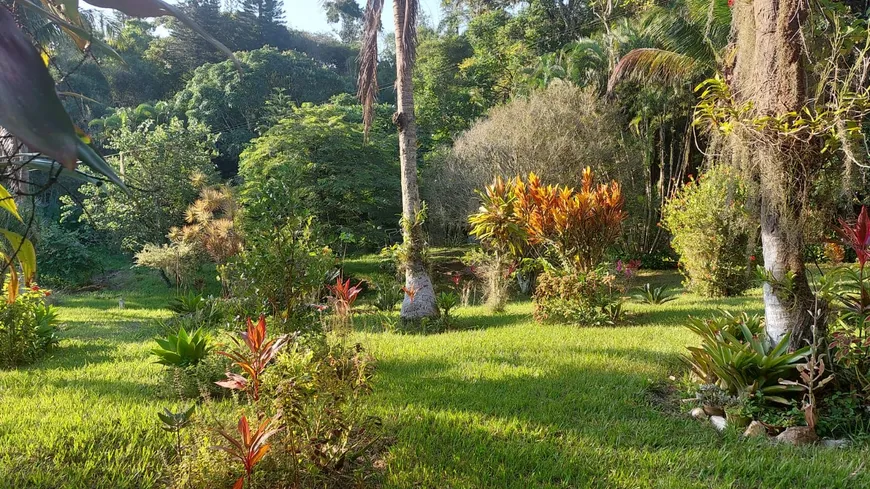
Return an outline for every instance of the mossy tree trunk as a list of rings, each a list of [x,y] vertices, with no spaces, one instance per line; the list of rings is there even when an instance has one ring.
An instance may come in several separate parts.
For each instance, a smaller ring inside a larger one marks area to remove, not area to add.
[[[757,177],[759,196],[758,210],[760,219],[764,266],[775,279],[763,287],[767,335],[774,343],[791,332],[791,348],[803,346],[811,334],[812,319],[808,311],[814,307],[814,298],[809,286],[803,259],[803,217],[818,155],[812,143],[803,143],[767,134],[758,134],[748,129],[738,132],[734,142],[742,147],[734,152],[742,157],[741,165],[749,167]],[[751,116],[755,118],[781,114],[793,111],[800,112],[807,102],[804,44],[801,29],[806,17],[807,4],[801,0],[736,0],[733,8],[732,39],[734,52],[732,72],[726,71],[738,104],[752,102]],[[793,284],[790,290],[784,290],[775,284],[793,273]]]

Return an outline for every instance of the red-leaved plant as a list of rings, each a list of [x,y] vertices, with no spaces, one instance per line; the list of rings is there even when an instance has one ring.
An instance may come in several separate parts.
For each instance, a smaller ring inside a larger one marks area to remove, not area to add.
[[[226,440],[227,444],[212,447],[224,451],[232,458],[241,462],[244,466],[245,473],[234,482],[233,489],[243,489],[247,480],[247,485],[251,488],[251,479],[254,468],[269,451],[270,445],[266,442],[271,436],[278,432],[280,428],[273,426],[275,419],[266,417],[260,424],[256,431],[252,433],[246,416],[242,415],[236,427],[241,437],[237,438],[222,428],[216,431]]]
[[[231,359],[235,365],[241,368],[245,375],[226,372],[227,380],[216,382],[216,384],[225,388],[245,391],[256,402],[259,398],[260,378],[266,367],[274,358],[277,353],[289,342],[289,335],[284,335],[272,340],[267,340],[266,321],[262,314],[255,325],[249,317],[247,321],[247,330],[239,335],[242,341],[234,337],[232,339],[237,347],[235,351],[218,351],[217,353]]]
[[[347,318],[350,314],[353,306],[358,296],[362,292],[361,281],[355,286],[351,286],[350,278],[343,282],[340,275],[336,280],[335,285],[328,285],[327,287],[330,292],[329,301],[332,305],[337,315],[342,318]]]
[[[833,359],[843,375],[857,392],[870,392],[870,378],[867,374],[870,369],[870,278],[866,272],[865,266],[870,259],[870,218],[867,207],[862,208],[857,220],[853,225],[840,218],[840,227],[837,231],[845,243],[856,253],[859,265],[857,270],[849,266],[840,266],[831,270],[823,282],[822,294],[836,310],[836,319],[830,326],[830,346],[834,354]]]
[[[857,256],[861,269],[863,270],[868,259],[870,259],[870,217],[868,214],[867,207],[863,207],[855,224],[851,225],[843,219],[839,219],[840,225],[838,232],[846,244],[854,250]]]

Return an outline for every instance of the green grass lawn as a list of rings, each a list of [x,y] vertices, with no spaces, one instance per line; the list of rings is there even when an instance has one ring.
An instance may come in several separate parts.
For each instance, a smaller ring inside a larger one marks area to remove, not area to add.
[[[534,324],[529,302],[512,303],[504,314],[493,316],[481,308],[460,309],[458,331],[425,336],[361,332],[355,336],[379,359],[370,412],[384,419],[385,431],[392,440],[384,482],[388,488],[674,487],[681,488],[870,487],[870,475],[864,465],[870,453],[864,445],[848,449],[774,447],[762,442],[741,440],[736,432],[721,434],[657,401],[649,386],[683,370],[678,357],[693,338],[682,326],[688,314],[705,315],[720,309],[761,311],[758,290],[744,298],[713,301],[686,295],[664,306],[629,305],[632,323],[607,329]],[[61,297],[60,306],[67,326],[59,349],[36,365],[16,371],[0,372],[0,487],[113,487],[162,487],[172,442],[158,428],[156,410],[177,404],[161,387],[162,371],[147,355],[157,328],[151,320],[169,316],[163,308],[171,294],[151,277],[139,274],[122,286],[138,289]],[[651,277],[658,282],[674,281],[673,274]],[[117,310],[119,296],[124,296],[127,309]]]

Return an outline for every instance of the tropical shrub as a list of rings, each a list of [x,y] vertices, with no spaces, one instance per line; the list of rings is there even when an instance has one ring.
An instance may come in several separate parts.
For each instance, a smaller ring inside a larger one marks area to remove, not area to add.
[[[707,171],[700,178],[685,185],[664,207],[662,223],[673,236],[671,245],[680,256],[680,269],[686,277],[686,288],[705,296],[727,296],[740,294],[750,286],[749,263],[749,246],[754,244],[756,226],[746,208],[746,188],[734,169],[724,166],[716,166]]]
[[[290,460],[274,461],[280,467],[298,467],[301,479],[309,481],[308,487],[321,486],[346,487],[369,471],[370,463],[366,463],[379,441],[378,421],[365,413],[365,398],[371,391],[371,381],[374,371],[374,359],[359,345],[345,347],[338,344],[330,345],[321,339],[306,343],[296,342],[279,355],[274,364],[263,377],[263,395],[270,400],[272,409],[282,412],[287,429],[277,435],[276,445],[295,448],[285,451]]]
[[[312,320],[312,305],[320,301],[325,282],[331,278],[330,273],[335,266],[332,251],[324,245],[320,237],[320,231],[304,202],[304,193],[301,170],[293,165],[276,165],[252,176],[248,175],[240,188],[238,196],[242,211],[237,223],[245,244],[240,253],[229,261],[227,273],[229,277],[232,295],[246,302],[249,316],[252,312],[267,312],[272,316],[281,320],[280,327],[286,332],[311,330],[317,322]]]
[[[82,201],[85,213],[79,218],[105,235],[110,244],[121,246],[124,250],[136,252],[148,243],[162,244],[167,242],[167,235],[172,227],[182,227],[185,222],[185,211],[197,198],[201,187],[215,181],[217,176],[213,162],[215,136],[204,125],[194,122],[185,123],[177,119],[161,124],[146,123],[135,129],[124,127],[113,133],[108,142],[107,147],[120,155],[109,162],[121,174],[131,191],[129,196],[116,186],[84,186],[79,190],[85,195]],[[69,201],[66,207],[76,207],[76,203]]]
[[[39,265],[38,280],[40,284],[56,288],[76,287],[89,284],[95,272],[98,268],[98,261],[90,249],[80,240],[77,232],[64,229],[55,223],[46,220],[40,224],[38,235],[34,240]]]
[[[237,426],[238,438],[225,429],[218,429],[217,431],[226,443],[214,447],[227,453],[232,460],[236,460],[242,463],[244,472],[233,484],[233,488],[253,487],[252,478],[253,471],[255,467],[269,451],[271,445],[267,443],[268,439],[280,430],[272,418],[266,418],[260,421],[256,430],[252,431],[246,416],[242,414]]]
[[[623,289],[615,275],[603,268],[589,272],[549,270],[540,276],[533,300],[535,319],[541,322],[562,323],[589,326],[611,325],[621,320],[623,315],[621,306]]]
[[[33,362],[57,345],[58,316],[54,307],[45,302],[45,298],[50,291],[40,289],[33,285],[13,300],[0,301],[0,368],[12,368]]]
[[[214,421],[204,420],[194,426],[197,432],[192,438],[199,447],[188,452],[186,463],[195,487],[227,487],[253,471],[256,485],[263,487],[354,487],[373,477],[371,462],[382,448],[379,421],[367,415],[365,400],[370,390],[375,361],[358,345],[347,348],[341,344],[331,344],[321,335],[294,336],[275,355],[260,377],[259,400],[246,406],[242,412],[227,413],[218,409]],[[238,426],[241,417],[252,420],[259,419],[257,426]],[[212,451],[215,431],[225,446]],[[268,436],[268,442],[255,447],[258,431],[263,439]],[[177,486],[182,486],[188,475],[179,473]],[[265,420],[270,420],[265,429],[259,429]],[[265,456],[252,456],[261,450]],[[236,429],[226,428],[230,422]]]
[[[192,285],[197,278],[202,263],[201,255],[193,244],[174,242],[170,244],[157,245],[153,244],[146,244],[135,256],[134,261],[136,266],[154,269],[158,271],[163,279],[169,286],[182,287]]]
[[[327,299],[333,311],[341,326],[348,326],[350,322],[353,311],[353,307],[357,298],[362,291],[362,281],[355,286],[351,286],[351,279],[343,280],[339,274],[334,285],[328,285],[329,295]]]
[[[517,261],[534,253],[548,261],[551,266],[583,272],[591,271],[603,261],[607,248],[615,243],[620,234],[621,226],[627,216],[623,209],[624,203],[620,185],[614,181],[607,184],[595,185],[591,168],[586,168],[582,175],[582,185],[579,189],[550,185],[544,186],[534,172],[529,175],[526,183],[520,177],[505,183],[499,178],[481,194],[483,203],[479,212],[469,217],[473,234],[479,238],[484,249],[491,250],[498,257],[507,256]]]
[[[261,316],[256,324],[248,317],[246,331],[239,334],[239,338],[233,336],[232,340],[236,348],[228,351],[218,351],[217,353],[228,358],[243,371],[245,375],[228,372],[226,374],[227,379],[216,384],[229,389],[243,391],[254,401],[259,401],[261,378],[263,373],[270,362],[274,359],[276,354],[288,343],[289,337],[284,335],[268,341],[265,316]]]
[[[271,231],[245,233],[245,248],[230,261],[228,272],[232,294],[246,302],[246,311],[265,311],[279,320],[278,325],[284,332],[309,331],[315,326],[312,304],[318,303],[326,281],[334,267],[332,251],[318,242],[312,224],[308,221],[304,221],[301,228],[287,224]]]

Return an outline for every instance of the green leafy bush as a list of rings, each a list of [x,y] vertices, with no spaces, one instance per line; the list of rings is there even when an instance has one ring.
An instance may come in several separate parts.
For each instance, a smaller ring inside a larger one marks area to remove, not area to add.
[[[59,341],[57,335],[58,316],[55,308],[45,302],[46,292],[35,287],[18,296],[14,302],[0,301],[0,368],[12,368],[31,363],[56,346]]]
[[[735,170],[724,166],[718,166],[709,170],[697,180],[689,183],[664,206],[662,223],[673,236],[671,245],[680,256],[680,267],[686,278],[686,286],[696,293],[706,296],[728,296],[742,294],[750,286],[748,247],[754,242],[755,226],[746,209],[746,189]]]
[[[78,237],[78,233],[62,229],[58,224],[45,220],[40,227],[38,237],[34,240],[38,259],[38,279],[41,284],[57,288],[76,287],[88,284],[98,267],[98,263],[94,255]]]
[[[150,122],[133,129],[124,126],[112,133],[106,147],[121,155],[108,161],[124,179],[132,194],[127,196],[119,187],[112,185],[99,187],[88,185],[80,187],[84,212],[79,218],[81,222],[90,224],[105,236],[110,243],[131,252],[139,251],[146,243],[164,243],[171,228],[184,226],[185,222],[185,211],[199,197],[199,188],[216,180],[217,175],[212,161],[216,137],[204,124],[173,119],[169,122],[156,125]],[[70,199],[64,203],[71,211],[77,204]]]
[[[227,411],[226,406],[212,405],[214,415],[208,418],[200,417],[193,427],[195,432],[192,438],[198,445],[186,453],[185,465],[190,468],[189,474],[178,474],[180,487],[189,476],[195,487],[229,487],[239,475],[235,461],[214,447],[214,430],[230,431],[226,426],[236,426],[242,412],[251,420],[254,414],[262,422],[281,413],[280,430],[270,435],[268,456],[262,458],[257,466],[256,481],[263,487],[296,487],[355,487],[358,482],[372,477],[372,462],[383,448],[378,420],[367,415],[365,399],[371,390],[371,381],[375,366],[373,358],[358,345],[347,347],[340,343],[329,344],[324,335],[293,336],[285,347],[270,358],[269,366],[262,371],[259,396],[240,410]]]
[[[360,106],[333,103],[316,106],[309,104],[288,108],[277,123],[253,142],[242,155],[240,171],[248,187],[255,185],[275,187],[269,180],[290,177],[293,185],[280,192],[258,192],[263,205],[284,207],[287,191],[302,203],[307,213],[316,218],[326,241],[334,245],[340,242],[371,250],[381,248],[389,239],[388,230],[395,230],[401,210],[395,197],[400,194],[400,174],[396,158],[397,140],[394,130],[384,130],[378,125],[369,134],[367,143],[364,134]]]
[[[591,326],[613,324],[621,320],[623,315],[621,294],[622,290],[617,277],[605,270],[601,269],[585,273],[574,271],[569,272],[550,270],[545,272],[539,278],[533,301],[535,319],[542,322],[552,322]]]
[[[233,295],[245,301],[246,314],[265,312],[281,320],[279,326],[283,332],[309,331],[316,326],[312,305],[319,302],[326,280],[334,266],[334,260],[331,250],[318,242],[310,222],[305,221],[301,228],[287,225],[268,231],[247,234],[245,249],[230,262],[229,273]]]

